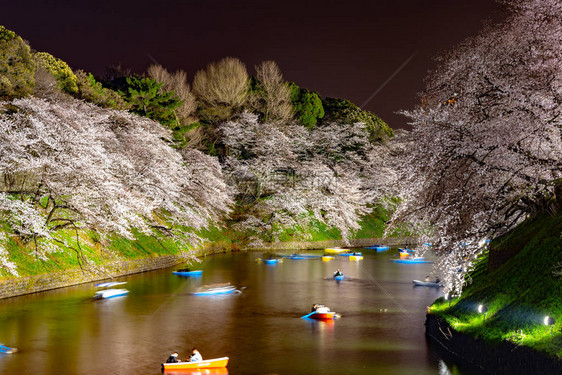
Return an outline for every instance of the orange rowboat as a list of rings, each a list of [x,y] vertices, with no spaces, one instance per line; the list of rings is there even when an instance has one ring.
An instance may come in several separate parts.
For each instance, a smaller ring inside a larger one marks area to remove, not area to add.
[[[332,311],[327,307],[323,305],[314,305],[317,306],[314,310],[310,313],[302,317],[304,319],[314,319],[323,321],[335,319],[336,315],[336,313]]]
[[[319,312],[315,312],[315,313],[309,316],[309,318],[319,320],[333,320],[335,316],[336,313],[334,312],[323,312],[325,313]]]
[[[167,363],[163,363],[162,367],[164,371],[191,370],[202,369],[224,368],[227,366],[229,358],[227,357],[220,357],[222,358],[211,359],[195,362],[189,362]]]

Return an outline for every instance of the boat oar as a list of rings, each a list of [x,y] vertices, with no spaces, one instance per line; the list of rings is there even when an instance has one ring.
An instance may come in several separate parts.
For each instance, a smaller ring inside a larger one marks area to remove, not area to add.
[[[306,315],[301,317],[303,319],[309,318],[309,317],[317,312],[314,311]]]

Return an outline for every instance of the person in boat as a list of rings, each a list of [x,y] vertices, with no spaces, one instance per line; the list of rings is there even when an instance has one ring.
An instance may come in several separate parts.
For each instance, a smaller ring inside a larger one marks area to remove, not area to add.
[[[178,354],[179,353],[175,352],[171,354],[166,361],[166,363],[177,363],[182,361],[178,360]]]
[[[437,276],[435,280],[435,283],[438,284],[440,283],[440,278]]]
[[[334,273],[334,277],[341,276],[343,276],[343,273],[339,270],[341,269],[336,269],[338,270]]]
[[[428,275],[427,277],[426,275],[425,282],[430,282],[430,276]]]
[[[188,357],[187,361],[190,362],[196,362],[203,361],[203,359],[201,355],[196,347],[195,346],[192,350],[192,354]]]

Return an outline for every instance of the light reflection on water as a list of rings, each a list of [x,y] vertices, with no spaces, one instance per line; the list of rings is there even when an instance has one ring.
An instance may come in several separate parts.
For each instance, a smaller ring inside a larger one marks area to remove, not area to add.
[[[93,301],[94,283],[0,301],[0,342],[21,349],[12,356],[0,356],[0,373],[60,375],[73,374],[159,374],[161,362],[176,350],[184,360],[192,347],[197,346],[205,358],[230,357],[228,372],[198,371],[192,374],[436,374],[443,373],[466,374],[428,348],[424,334],[425,309],[441,292],[434,288],[412,287],[411,279],[422,279],[432,269],[430,264],[401,265],[390,262],[391,251],[380,254],[364,251],[364,259],[356,262],[337,255],[333,261],[287,259],[273,266],[254,261],[261,253],[220,255],[204,258],[202,278],[186,278],[172,275],[170,269],[123,277],[130,292],[127,297]],[[203,284],[230,282],[244,291],[241,295],[194,296],[189,294]],[[343,316],[330,323],[301,319],[315,302],[324,304]],[[350,278],[338,283],[328,278],[338,267]]]

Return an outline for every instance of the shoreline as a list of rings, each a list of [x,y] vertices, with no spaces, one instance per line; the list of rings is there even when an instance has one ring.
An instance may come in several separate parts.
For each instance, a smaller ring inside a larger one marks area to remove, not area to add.
[[[203,246],[192,253],[183,253],[175,255],[168,255],[116,261],[105,264],[98,269],[69,269],[51,273],[0,280],[0,299],[4,299],[19,296],[67,287],[86,283],[111,279],[128,275],[146,272],[169,267],[184,263],[190,259],[219,253],[259,251],[271,250],[275,251],[288,250],[314,250],[338,246],[360,247],[379,242],[394,245],[408,243],[416,240],[411,237],[395,237],[386,239],[378,238],[357,239],[345,240],[289,242],[266,244],[261,247],[247,247],[239,249],[234,246],[227,248],[223,246]]]
[[[562,373],[562,362],[535,351],[529,348],[505,341],[496,345],[485,342],[480,339],[458,332],[442,319],[432,314],[426,314],[426,337],[445,351],[474,369],[486,374],[551,374]]]

